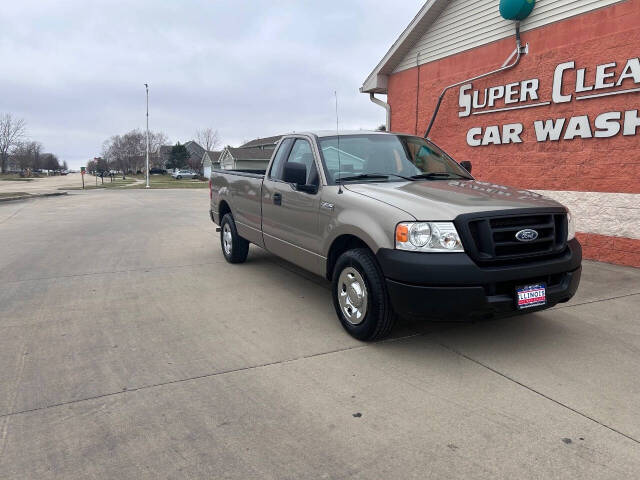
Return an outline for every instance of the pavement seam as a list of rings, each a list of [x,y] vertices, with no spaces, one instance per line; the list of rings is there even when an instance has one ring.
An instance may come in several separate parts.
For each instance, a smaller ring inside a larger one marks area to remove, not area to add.
[[[25,208],[26,208],[27,205],[23,205],[23,206],[10,215],[4,219],[0,221],[0,224],[4,223],[13,218]]]
[[[9,388],[7,399],[8,408],[12,409],[15,405],[17,400],[24,374],[24,369],[26,361],[26,342],[23,342],[23,345],[18,354],[19,358],[18,359],[15,377],[11,388]],[[0,430],[0,460],[2,459],[7,441],[8,438],[10,417],[8,416],[3,419],[2,426]]]
[[[624,298],[633,296],[640,295],[640,292],[636,292],[634,293],[626,294],[612,297],[587,301],[581,303],[577,303],[569,305],[558,306],[554,308],[555,310],[575,307],[585,305],[596,303]]]
[[[390,343],[406,339],[423,335],[419,333],[384,340],[370,344],[360,345],[355,345],[338,349],[306,355],[290,359],[276,361],[216,372],[163,382],[137,387],[129,388],[123,390],[72,400],[57,403],[35,408],[0,414],[0,419],[28,413],[32,413],[62,406],[71,405],[93,400],[131,393],[197,380],[215,377],[230,374],[259,369],[272,366],[283,365],[317,357],[367,348],[382,343]]]
[[[107,271],[72,274],[57,276],[32,278],[16,280],[12,280],[3,282],[4,285],[19,283],[37,281],[53,280],[65,278],[70,278],[90,276],[110,275],[115,274],[137,272],[141,271],[150,272],[155,270],[170,269],[175,269],[192,267],[216,265],[216,264],[225,263],[221,259],[220,261],[208,262],[203,262],[195,264],[174,265],[147,267],[143,267],[134,269]]]
[[[436,342],[437,344],[446,349],[469,361],[474,363],[515,384],[528,390],[533,393],[554,403],[576,414],[628,439],[640,445],[640,440],[639,440],[604,423],[568,405],[545,394],[540,391],[521,382],[509,376],[482,362],[471,357],[452,347],[441,342]]]

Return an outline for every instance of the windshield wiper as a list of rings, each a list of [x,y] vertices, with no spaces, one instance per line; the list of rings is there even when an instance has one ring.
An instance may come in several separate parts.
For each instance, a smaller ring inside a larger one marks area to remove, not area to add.
[[[351,176],[341,177],[336,180],[336,184],[342,181],[347,181],[365,179],[387,179],[391,176],[393,176],[404,179],[413,182],[414,178],[391,173],[366,173],[364,174],[355,175]]]
[[[473,178],[465,176],[460,174],[448,172],[431,172],[427,173],[423,173],[418,175],[411,176],[411,179],[417,180],[420,179],[443,179],[456,178],[460,178],[468,180],[473,180]]]

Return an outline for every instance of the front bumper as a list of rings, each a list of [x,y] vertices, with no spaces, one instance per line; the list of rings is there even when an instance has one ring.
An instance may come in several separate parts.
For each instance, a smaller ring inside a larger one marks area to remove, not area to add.
[[[380,249],[377,254],[378,261],[386,278],[387,289],[395,311],[403,316],[441,318],[487,318],[515,313],[526,313],[544,309],[569,300],[575,293],[580,282],[582,254],[580,243],[574,239],[568,243],[567,250],[558,257],[514,265],[483,267],[479,266],[464,253],[420,253],[386,249]],[[547,283],[547,302],[545,306],[523,310],[516,310],[515,287],[539,282]]]

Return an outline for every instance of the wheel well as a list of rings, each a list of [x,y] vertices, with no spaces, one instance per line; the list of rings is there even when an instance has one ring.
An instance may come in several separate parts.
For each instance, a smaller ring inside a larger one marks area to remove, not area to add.
[[[341,254],[349,250],[356,248],[365,248],[369,249],[368,245],[361,239],[353,235],[341,235],[334,240],[330,248],[327,260],[326,279],[331,280],[333,274],[333,270],[336,263]]]
[[[220,204],[219,207],[219,213],[218,211],[220,223],[225,214],[230,213],[231,213],[231,210],[227,202],[223,200]]]

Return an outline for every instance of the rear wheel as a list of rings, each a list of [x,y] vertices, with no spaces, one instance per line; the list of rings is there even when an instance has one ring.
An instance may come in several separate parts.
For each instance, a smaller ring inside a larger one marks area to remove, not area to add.
[[[175,178],[179,180],[183,178],[181,177],[183,176],[179,175]]]
[[[354,337],[361,340],[369,341],[383,338],[389,334],[395,321],[395,316],[389,301],[383,276],[372,253],[366,248],[348,250],[339,257],[334,268],[332,286],[332,295],[335,309],[343,327]]]
[[[230,263],[244,263],[248,255],[249,245],[248,241],[238,235],[233,217],[229,212],[223,216],[221,223],[221,234],[220,238],[223,254],[226,260]]]

